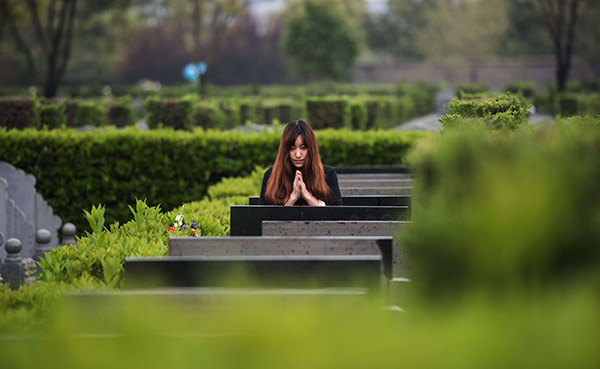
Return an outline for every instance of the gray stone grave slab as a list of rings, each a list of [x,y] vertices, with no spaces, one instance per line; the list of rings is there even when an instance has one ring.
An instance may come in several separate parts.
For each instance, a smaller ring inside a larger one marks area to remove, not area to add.
[[[21,247],[20,255],[25,258],[33,256],[34,250],[34,240],[35,234],[33,224],[27,220],[25,214],[15,203],[9,196],[8,191],[8,186],[7,182],[4,178],[0,178],[0,232],[5,240],[12,238],[18,239],[21,243]],[[4,248],[0,248],[0,260],[6,259],[6,252]]]
[[[367,237],[351,237],[345,235],[336,237],[308,237],[304,236],[284,237],[279,236],[221,237],[169,237],[169,256],[224,256],[263,255],[376,255],[382,257],[384,274],[388,279],[392,279],[392,264],[393,240],[392,236]]]
[[[399,234],[406,225],[412,223],[407,221],[262,221],[262,232],[263,236],[285,236],[289,237],[298,236],[350,236],[393,237],[392,258],[392,273],[393,277],[408,277],[408,273],[405,253],[399,241]]]
[[[351,255],[322,256],[306,255],[300,256],[265,255],[261,256],[220,256],[125,258],[124,265],[125,274],[124,281],[124,289],[175,287],[259,288],[334,288],[347,287],[368,288],[369,292],[377,295],[381,293],[382,282],[381,273],[381,256],[369,255]]]
[[[335,167],[338,174],[362,174],[366,173],[370,174],[389,173],[412,173],[409,167],[398,165],[357,165],[355,166],[343,166]]]
[[[338,181],[340,187],[368,187],[372,188],[387,187],[412,187],[413,179],[347,179],[339,178]]]
[[[239,205],[230,206],[230,236],[260,236],[262,233],[262,221],[265,220],[408,220],[409,212],[407,206],[329,206],[321,207],[299,206],[290,207],[266,205],[251,206]]]
[[[357,180],[366,179],[412,179],[412,174],[408,173],[337,173],[338,180],[353,180],[353,179]]]
[[[408,196],[412,195],[413,187],[340,187],[340,193],[344,196],[352,196],[375,195],[385,195]]]
[[[6,179],[8,186],[8,195],[23,212],[28,220],[32,223],[35,229],[45,228],[51,232],[50,247],[57,247],[59,243],[58,231],[62,223],[61,218],[54,214],[52,209],[35,188],[36,179],[33,175],[25,173],[23,170],[15,168],[12,164],[5,162],[0,162],[0,178]]]

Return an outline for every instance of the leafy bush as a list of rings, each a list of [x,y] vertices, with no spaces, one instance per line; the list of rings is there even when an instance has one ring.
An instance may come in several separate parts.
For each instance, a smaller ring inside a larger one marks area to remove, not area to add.
[[[50,129],[63,127],[66,126],[67,116],[65,110],[65,106],[63,102],[59,102],[53,101],[54,102],[47,101],[49,102],[44,102],[39,105],[40,115],[40,124],[42,127],[46,127]]]
[[[352,121],[350,105],[348,99],[344,97],[324,97],[319,98],[306,98],[306,109],[308,120],[314,129],[335,128],[348,128],[352,127]]]
[[[187,204],[166,214],[161,212],[160,207],[150,207],[143,201],[137,200],[135,209],[130,207],[134,219],[120,226],[117,221],[105,229],[105,208],[101,206],[93,206],[90,212],[85,211],[85,215],[90,225],[91,232],[86,232],[86,237],[79,237],[76,244],[53,249],[39,262],[43,270],[39,280],[46,282],[80,285],[100,284],[112,288],[120,286],[123,279],[123,258],[133,256],[167,256],[168,236],[192,236],[191,222],[196,223],[198,235],[209,236],[224,236],[229,229],[229,208],[221,202],[204,200],[196,203]],[[183,228],[173,228],[178,214],[187,226]]]
[[[39,106],[37,100],[33,98],[32,99],[26,98],[9,98],[7,99],[0,99],[0,127],[4,127],[8,129],[23,129],[27,127],[35,127],[39,126],[40,116]]]
[[[92,100],[87,100],[85,101],[78,101],[74,119],[75,124],[80,127],[85,125],[89,125],[93,126],[98,127],[105,125],[105,114],[106,110],[104,106],[100,101]]]
[[[211,186],[208,190],[208,195],[211,200],[235,197],[244,197],[246,203],[249,196],[256,196],[260,193],[262,181],[265,170],[265,168],[260,167],[256,167],[254,171],[249,176],[243,177],[231,177],[222,179],[219,183]]]
[[[106,114],[108,123],[117,127],[124,127],[132,125],[134,123],[133,102],[131,96],[124,96],[108,103],[107,104],[107,110]]]
[[[492,130],[513,130],[526,122],[529,114],[527,102],[522,97],[511,95],[507,93],[492,97],[475,98],[480,95],[465,95],[464,99],[453,98],[449,105],[449,112],[440,118],[443,129],[459,127],[466,124],[477,124],[482,123]]]
[[[146,99],[144,104],[146,113],[146,119],[147,123],[150,128],[157,128],[161,126],[182,130],[191,130],[194,122],[195,98],[191,95],[182,98],[174,99],[161,99],[156,96],[151,96]]]
[[[195,106],[195,111],[193,119],[194,123],[194,126],[201,127],[205,129],[213,128],[220,129],[225,128],[227,122],[227,118],[225,114],[221,109],[218,103],[214,101],[198,101]]]

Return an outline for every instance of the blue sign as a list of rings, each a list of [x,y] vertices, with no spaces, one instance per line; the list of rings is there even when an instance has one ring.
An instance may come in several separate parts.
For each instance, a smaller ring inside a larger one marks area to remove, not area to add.
[[[196,81],[199,77],[201,75],[205,73],[207,68],[206,64],[204,62],[200,62],[198,63],[190,63],[185,66],[182,73],[184,78],[190,81]]]
[[[207,68],[206,63],[202,62],[198,62],[200,63],[197,63],[197,68],[200,75],[204,74],[206,72]]]

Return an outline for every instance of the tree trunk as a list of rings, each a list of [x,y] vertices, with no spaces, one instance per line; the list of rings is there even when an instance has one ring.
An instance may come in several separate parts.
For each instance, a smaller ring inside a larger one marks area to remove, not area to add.
[[[575,37],[575,30],[577,22],[579,0],[537,0],[536,2],[543,14],[551,37],[554,45],[556,60],[556,78],[557,86],[559,91],[564,91],[566,87],[574,47]]]

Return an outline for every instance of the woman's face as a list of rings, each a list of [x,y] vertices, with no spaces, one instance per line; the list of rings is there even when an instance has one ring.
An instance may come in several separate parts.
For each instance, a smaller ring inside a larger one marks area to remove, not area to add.
[[[292,165],[298,169],[301,169],[305,164],[308,157],[308,150],[307,146],[303,142],[302,136],[299,135],[296,139],[294,145],[290,149],[289,155]]]

